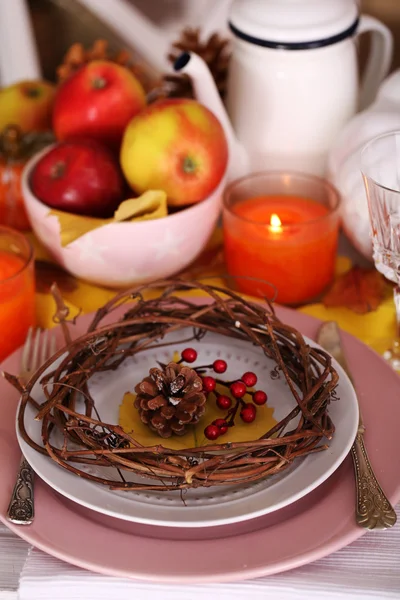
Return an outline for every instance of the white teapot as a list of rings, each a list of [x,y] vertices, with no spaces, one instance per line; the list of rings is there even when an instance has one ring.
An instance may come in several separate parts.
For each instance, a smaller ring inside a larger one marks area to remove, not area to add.
[[[233,0],[228,21],[234,38],[226,102],[228,117],[205,64],[198,56],[186,53],[176,60],[175,70],[188,73],[192,78],[198,100],[210,108],[219,118],[225,127],[231,150],[231,159],[228,178],[234,178],[250,170],[275,169],[297,170],[321,175],[325,173],[328,153],[338,133],[359,108],[365,108],[373,101],[379,84],[388,72],[392,56],[392,36],[387,27],[373,17],[359,15],[356,0]],[[357,37],[364,32],[372,32],[372,42],[369,58],[360,87],[358,82]]]

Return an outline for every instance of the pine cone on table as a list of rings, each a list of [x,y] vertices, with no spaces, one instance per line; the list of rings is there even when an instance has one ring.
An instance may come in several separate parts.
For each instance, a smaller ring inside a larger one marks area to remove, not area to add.
[[[201,39],[201,32],[199,28],[188,28],[183,30],[179,39],[172,44],[171,52],[168,56],[169,61],[173,64],[182,52],[186,51],[196,53],[206,62],[215,81],[218,91],[223,99],[225,95],[228,69],[230,59],[229,40],[221,36],[217,33],[212,34],[209,38],[203,41]],[[190,78],[185,74],[168,74],[164,76],[164,86],[169,97],[185,97],[194,98],[193,90]]]
[[[173,435],[184,435],[189,425],[196,424],[205,411],[206,397],[203,391],[202,380],[195,370],[189,367],[172,362],[164,367],[150,369],[149,375],[136,385],[135,390],[137,394],[134,405],[138,409],[141,420],[160,436],[167,439]]]

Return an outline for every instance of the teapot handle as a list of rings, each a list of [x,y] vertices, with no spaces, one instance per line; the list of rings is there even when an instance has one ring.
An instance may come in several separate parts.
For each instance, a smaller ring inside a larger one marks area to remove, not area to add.
[[[359,109],[362,110],[369,106],[375,98],[379,85],[388,73],[393,55],[393,37],[391,31],[382,23],[378,20],[368,15],[361,15],[356,35],[358,36],[364,33],[371,32],[371,45],[368,60],[362,78],[360,96],[360,105]]]

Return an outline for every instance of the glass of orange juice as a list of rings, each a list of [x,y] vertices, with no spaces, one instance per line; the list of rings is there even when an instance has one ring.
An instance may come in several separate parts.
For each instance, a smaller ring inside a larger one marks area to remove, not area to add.
[[[23,344],[29,328],[35,324],[35,287],[33,249],[24,235],[10,228],[0,226],[0,361],[4,360],[7,356]]]

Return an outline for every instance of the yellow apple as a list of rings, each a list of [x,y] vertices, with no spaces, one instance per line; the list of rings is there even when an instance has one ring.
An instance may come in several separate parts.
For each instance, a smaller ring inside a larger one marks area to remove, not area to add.
[[[120,154],[121,167],[130,186],[139,194],[151,189],[165,190],[169,206],[180,206],[189,205],[203,200],[213,192],[223,178],[228,163],[228,146],[222,126],[213,113],[197,101],[186,99],[165,99],[150,105],[135,116],[130,122],[125,131]]]
[[[24,132],[37,131],[45,131],[51,129],[51,124],[52,110],[55,93],[55,86],[49,82],[43,81],[22,81],[0,90],[0,131],[10,124],[18,125]]]

